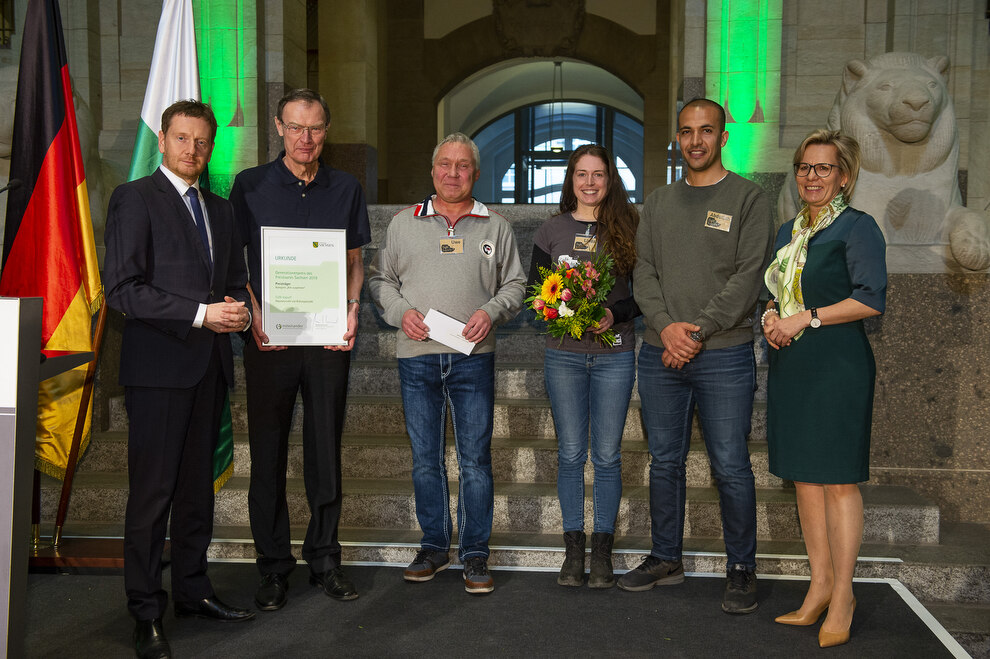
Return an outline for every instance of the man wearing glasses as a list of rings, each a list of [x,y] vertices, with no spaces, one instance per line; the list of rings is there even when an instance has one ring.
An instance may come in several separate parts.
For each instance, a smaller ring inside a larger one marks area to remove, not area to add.
[[[279,100],[274,122],[285,148],[272,162],[240,172],[235,179],[230,196],[242,240],[248,247],[249,288],[254,320],[244,349],[251,463],[249,515],[262,578],[254,599],[260,610],[279,610],[287,601],[288,575],[296,563],[291,553],[290,525],[286,497],[287,448],[295,397],[302,390],[304,483],[311,515],[302,550],[310,570],[310,582],[336,600],[352,600],[359,594],[341,569],[341,546],[337,538],[342,496],[340,456],[351,350],[358,324],[359,298],[364,276],[361,249],[371,238],[364,193],[356,178],[319,162],[331,117],[324,98],[310,89],[297,89]],[[348,300],[346,346],[271,346],[262,327],[261,226],[346,229]]]
[[[686,486],[685,466],[690,444],[694,408],[697,404],[703,435],[717,485],[727,557],[727,580],[722,602],[723,611],[740,615],[757,610],[755,565],[756,535],[755,485],[747,445],[756,383],[753,344],[755,306],[773,239],[769,202],[758,185],[724,169],[720,153],[727,140],[724,108],[709,99],[697,99],[687,103],[679,114],[677,140],[687,168],[685,178],[655,191],[646,201],[637,234],[637,261],[634,271],[634,293],[647,327],[638,362],[638,377],[643,419],[651,455],[650,494],[652,549],[641,565],[619,578],[618,587],[630,592],[684,582],[682,552]]]

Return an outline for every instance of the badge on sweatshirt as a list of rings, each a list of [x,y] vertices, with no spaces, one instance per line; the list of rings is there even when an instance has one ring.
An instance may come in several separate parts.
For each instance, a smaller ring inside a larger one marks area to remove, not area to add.
[[[596,236],[591,236],[583,234],[576,234],[574,240],[572,247],[573,251],[588,252],[596,252],[597,239]]]
[[[494,243],[490,240],[483,240],[479,245],[480,251],[485,258],[490,259],[493,257],[495,251],[495,247]]]
[[[463,238],[448,238],[440,239],[440,254],[463,254]]]
[[[732,219],[733,216],[709,210],[705,222],[706,228],[716,229],[725,232],[729,232],[730,230]]]

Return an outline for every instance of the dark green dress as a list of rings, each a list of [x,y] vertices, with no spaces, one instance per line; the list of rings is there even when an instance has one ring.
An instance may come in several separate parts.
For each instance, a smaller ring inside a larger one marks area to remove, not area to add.
[[[768,404],[769,471],[783,479],[812,483],[853,483],[869,480],[869,454],[875,374],[875,359],[861,321],[806,329],[800,339],[779,350],[769,349]],[[847,207],[832,224],[811,238],[801,284],[805,308],[824,307],[851,297],[883,313],[885,303],[886,277],[884,238],[872,216]],[[776,238],[775,251],[790,242],[793,220],[782,226]]]

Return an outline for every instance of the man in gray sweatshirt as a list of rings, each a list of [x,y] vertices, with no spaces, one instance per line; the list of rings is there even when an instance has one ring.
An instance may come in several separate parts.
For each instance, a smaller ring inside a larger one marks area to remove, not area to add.
[[[685,466],[689,448],[694,405],[698,407],[705,443],[718,487],[727,560],[727,581],[721,608],[728,613],[743,614],[757,610],[755,566],[756,534],[755,486],[747,445],[755,386],[753,328],[755,307],[773,239],[769,201],[759,186],[724,169],[720,153],[727,139],[724,108],[712,101],[699,98],[686,104],[679,115],[677,140],[688,170],[684,179],[654,191],[646,201],[637,234],[637,261],[634,271],[634,296],[644,315],[646,329],[639,357],[638,377],[643,419],[651,454],[650,485],[652,549],[641,565],[619,578],[618,587],[632,592],[683,582],[682,551],[686,485]]]
[[[493,427],[495,325],[511,320],[522,307],[526,277],[521,265],[512,228],[505,219],[472,198],[473,185],[480,175],[480,157],[476,145],[466,136],[455,132],[435,147],[431,172],[436,193],[417,205],[404,209],[393,218],[370,271],[369,290],[385,321],[397,328],[397,358],[406,423],[412,446],[413,478],[417,517],[423,532],[420,550],[403,575],[408,582],[430,581],[435,573],[448,567],[452,528],[444,455],[447,408],[451,411],[460,470],[458,511],[459,557],[464,566],[465,589],[470,593],[490,593],[495,587],[487,566],[493,515],[493,483],[490,446]],[[433,337],[424,317],[432,309],[465,324],[461,336],[474,347],[465,355]]]

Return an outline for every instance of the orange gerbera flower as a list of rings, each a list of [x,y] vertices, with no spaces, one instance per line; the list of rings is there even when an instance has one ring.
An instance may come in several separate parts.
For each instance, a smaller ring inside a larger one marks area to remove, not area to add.
[[[541,296],[547,304],[552,304],[556,303],[560,296],[562,285],[562,277],[557,273],[552,273],[547,277],[542,286],[541,292]]]

